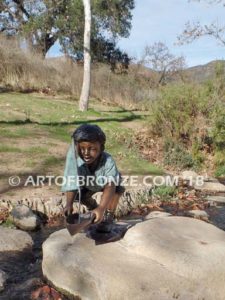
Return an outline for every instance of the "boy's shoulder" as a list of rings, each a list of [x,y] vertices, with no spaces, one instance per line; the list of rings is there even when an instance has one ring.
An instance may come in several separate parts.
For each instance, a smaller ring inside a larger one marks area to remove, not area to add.
[[[96,170],[96,175],[101,175],[113,177],[117,177],[119,174],[119,172],[117,168],[116,163],[113,158],[112,155],[104,151],[103,153],[102,151],[100,162],[99,160],[99,164]]]
[[[101,155],[101,160],[100,158],[99,165],[109,166],[107,167],[109,167],[116,164],[114,159],[113,159],[112,155],[107,152],[103,151]]]

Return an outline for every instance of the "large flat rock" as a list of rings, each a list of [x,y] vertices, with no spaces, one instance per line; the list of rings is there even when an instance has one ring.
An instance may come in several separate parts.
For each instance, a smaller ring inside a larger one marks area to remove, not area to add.
[[[225,258],[225,233],[217,227],[199,220],[182,217],[160,217],[141,222],[130,228],[121,240],[111,243],[99,244],[87,237],[85,233],[77,234],[72,239],[66,230],[61,230],[51,235],[43,245],[43,262],[42,267],[44,275],[57,287],[75,296],[79,296],[83,300],[105,300],[152,299],[156,300],[189,299],[206,299],[224,300],[225,288],[224,284],[225,276],[225,266],[222,262]]]
[[[207,200],[210,201],[223,204],[225,205],[225,197],[223,196],[209,196],[208,195]]]
[[[32,245],[33,245],[33,241],[30,235],[27,233],[20,230],[11,229],[0,226],[0,252],[5,251],[22,251],[26,249],[31,249]]]
[[[198,185],[200,184],[195,183],[194,188],[197,190],[207,192],[207,191],[210,192],[220,192],[225,193],[225,185],[222,184],[218,182],[204,182],[204,184],[202,185]]]

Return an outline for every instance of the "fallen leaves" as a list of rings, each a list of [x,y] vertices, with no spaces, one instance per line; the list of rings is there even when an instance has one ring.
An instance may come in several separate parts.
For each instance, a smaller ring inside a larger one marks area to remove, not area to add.
[[[49,285],[44,285],[46,286],[41,287],[36,290],[32,292],[31,297],[32,300],[63,300],[62,296],[54,289],[48,286]]]
[[[9,215],[9,210],[8,209],[4,207],[0,207],[0,224],[1,224],[6,221]]]
[[[137,216],[137,215],[144,216],[148,214],[153,211],[163,211],[171,213],[173,215],[185,216],[187,211],[194,210],[204,210],[209,207],[209,202],[205,200],[204,195],[197,194],[196,190],[187,185],[185,181],[180,181],[179,184],[177,193],[174,197],[162,198],[158,195],[152,194],[149,198],[149,203],[144,203],[140,205],[136,208],[131,211],[130,215]]]

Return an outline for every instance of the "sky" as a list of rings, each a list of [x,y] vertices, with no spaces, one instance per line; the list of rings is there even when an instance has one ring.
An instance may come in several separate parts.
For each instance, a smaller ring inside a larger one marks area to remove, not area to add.
[[[119,40],[118,44],[122,50],[126,51],[131,57],[138,59],[142,56],[144,49],[147,45],[152,45],[156,42],[162,42],[166,44],[170,50],[171,53],[178,56],[183,55],[185,58],[187,66],[201,65],[217,59],[225,59],[225,47],[219,45],[219,44],[215,39],[208,37],[204,37],[197,40],[192,43],[181,46],[176,45],[177,37],[183,31],[186,21],[194,22],[199,21],[203,24],[209,24],[214,21],[221,25],[225,25],[225,8],[220,4],[215,4],[213,5],[207,4],[207,0],[198,1],[180,0],[135,0],[135,8],[133,11],[132,27],[129,38]],[[51,48],[47,56],[56,56],[60,55],[59,46],[57,45]]]

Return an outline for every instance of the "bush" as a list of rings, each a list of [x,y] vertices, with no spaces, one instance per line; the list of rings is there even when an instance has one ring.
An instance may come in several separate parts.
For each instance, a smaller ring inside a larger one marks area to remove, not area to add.
[[[197,134],[199,127],[199,123],[201,122],[205,123],[205,117],[207,118],[210,112],[207,108],[208,106],[208,100],[204,89],[197,85],[181,84],[179,85],[174,85],[163,87],[159,96],[150,107],[151,111],[150,126],[151,131],[156,135],[164,137],[170,137],[176,140],[176,141],[187,142],[191,140],[192,136]],[[204,126],[206,124],[200,124]]]
[[[213,130],[213,138],[215,146],[218,151],[225,149],[225,109],[224,111],[220,112],[222,111],[218,112],[218,113],[215,119]]]
[[[225,161],[222,156],[221,152],[225,147],[225,114],[224,99],[221,95],[222,84],[218,89],[217,78],[214,80],[201,85],[193,84],[185,84],[169,85],[161,88],[157,98],[150,106],[151,114],[149,121],[149,126],[150,132],[153,136],[160,137],[164,145],[164,163],[177,169],[188,168],[194,168],[198,170],[211,161],[211,157],[215,154],[215,161],[216,165],[224,165]]]
[[[217,167],[217,168],[214,174],[216,177],[225,177],[225,165],[221,166]]]
[[[214,162],[217,167],[225,165],[225,150],[220,150],[222,151],[217,150],[214,157]]]
[[[164,145],[164,163],[165,165],[172,166],[179,169],[190,168],[194,166],[194,161],[192,157],[182,146],[171,141],[166,141]]]
[[[177,191],[177,190],[176,186],[169,186],[164,185],[156,187],[154,191],[154,195],[156,195],[160,197],[160,198],[164,200],[168,200],[168,198],[174,197],[176,195]]]
[[[195,139],[192,145],[191,153],[194,163],[194,164],[197,169],[201,167],[205,160],[205,157],[204,154],[200,151],[204,150],[204,144],[205,142],[208,146],[207,141],[204,140],[204,141],[196,139]]]

